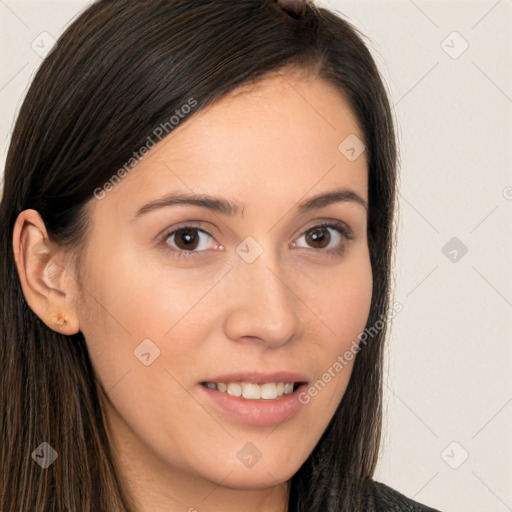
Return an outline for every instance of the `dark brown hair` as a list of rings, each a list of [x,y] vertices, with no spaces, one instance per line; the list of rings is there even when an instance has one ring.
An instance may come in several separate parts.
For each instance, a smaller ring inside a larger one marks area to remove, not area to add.
[[[85,208],[97,187],[102,187],[160,125],[193,96],[198,105],[186,119],[238,87],[254,84],[267,74],[285,68],[307,70],[334,85],[349,102],[364,135],[369,175],[368,241],[373,275],[373,295],[367,326],[373,326],[388,309],[390,300],[397,157],[393,123],[386,91],[374,61],[360,33],[337,14],[311,4],[301,18],[292,17],[271,0],[99,0],[82,13],[59,39],[57,48],[44,60],[28,91],[15,125],[6,163],[0,213],[0,358],[2,362],[0,401],[1,450],[0,463],[0,511],[130,511],[119,484],[102,417],[94,375],[83,334],[66,336],[49,329],[26,304],[15,266],[12,243],[13,226],[20,211],[31,208],[40,213],[52,242],[79,249],[88,226]],[[290,481],[290,512],[370,511],[363,484],[372,477],[377,459],[381,429],[382,365],[385,326],[358,353],[346,393],[316,448]],[[45,471],[29,456],[41,442],[48,442],[61,456]]]

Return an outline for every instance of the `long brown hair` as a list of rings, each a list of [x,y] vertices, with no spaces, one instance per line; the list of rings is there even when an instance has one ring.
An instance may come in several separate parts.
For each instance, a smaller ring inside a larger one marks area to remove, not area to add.
[[[13,227],[19,212],[31,208],[39,212],[54,243],[79,248],[88,225],[85,206],[97,188],[102,187],[147,140],[148,136],[193,96],[198,104],[187,118],[238,87],[253,84],[270,72],[289,67],[310,71],[337,87],[348,101],[363,131],[369,169],[368,241],[373,275],[373,295],[367,326],[373,326],[388,309],[390,300],[397,157],[393,122],[386,91],[374,61],[359,31],[337,14],[310,3],[301,19],[291,16],[271,0],[99,0],[81,14],[58,40],[58,46],[42,63],[28,91],[15,124],[6,163],[0,213],[0,359],[2,363],[0,399],[1,450],[0,455],[0,511],[130,511],[119,484],[102,417],[92,368],[83,334],[66,336],[49,329],[26,304],[15,266],[12,244]],[[383,343],[387,332],[384,326],[357,355],[348,388],[330,424],[308,459],[290,481],[289,512],[361,511],[369,507],[362,483],[372,478],[378,455],[381,427]],[[44,441],[60,454],[56,462],[43,471],[30,455]]]

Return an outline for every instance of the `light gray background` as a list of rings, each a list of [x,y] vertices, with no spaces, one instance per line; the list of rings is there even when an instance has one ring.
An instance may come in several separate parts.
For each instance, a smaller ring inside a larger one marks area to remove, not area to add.
[[[404,306],[394,321],[387,362],[385,431],[381,458],[375,478],[417,500],[444,511],[512,511],[512,335],[512,236],[511,224],[512,202],[512,0],[468,1],[397,0],[348,1],[326,0],[316,2],[338,10],[369,37],[369,44],[388,85],[398,128],[401,152],[401,189],[395,299]],[[42,60],[30,45],[45,31],[57,39],[70,21],[90,3],[83,0],[41,1],[0,0],[1,31],[0,126],[1,173],[15,116],[35,70]],[[455,246],[441,250],[455,236]],[[461,242],[468,248],[462,256]]]

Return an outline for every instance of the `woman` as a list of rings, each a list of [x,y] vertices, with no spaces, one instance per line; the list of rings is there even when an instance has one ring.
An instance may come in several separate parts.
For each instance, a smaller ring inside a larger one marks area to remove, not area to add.
[[[328,511],[432,510],[373,480],[381,429],[382,357],[387,322],[395,311],[389,300],[397,158],[390,105],[373,59],[355,29],[338,16],[312,4],[264,0],[102,0],[91,5],[66,31],[38,71],[20,111],[8,153],[0,213],[2,313],[0,347],[3,362],[2,387],[1,510],[144,511]]]

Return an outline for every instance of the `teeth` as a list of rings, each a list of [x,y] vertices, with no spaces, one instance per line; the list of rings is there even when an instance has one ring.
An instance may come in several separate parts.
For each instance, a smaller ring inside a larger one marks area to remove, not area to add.
[[[277,393],[277,388],[275,383],[266,383],[261,386],[261,398],[266,399],[273,399],[277,398],[278,394]]]
[[[242,390],[240,385],[236,383],[229,383],[227,386],[227,393],[232,396],[240,397],[242,393]]]
[[[259,385],[251,383],[243,383],[242,386],[242,395],[244,398],[251,399],[260,399],[261,397],[261,389]]]
[[[278,398],[284,395],[288,395],[293,392],[294,384],[290,382],[284,383],[283,382],[258,384],[251,382],[211,383],[208,382],[204,384],[210,389],[216,390],[237,397],[241,397],[252,400],[262,399],[271,400]]]

